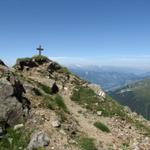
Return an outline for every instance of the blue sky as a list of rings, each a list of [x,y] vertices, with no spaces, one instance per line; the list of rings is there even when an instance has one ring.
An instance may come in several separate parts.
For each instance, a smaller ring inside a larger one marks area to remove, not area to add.
[[[40,44],[45,48],[44,54],[64,64],[71,63],[97,64],[100,65],[111,65],[128,66],[145,67],[150,68],[150,0],[0,0],[0,58],[4,60],[9,64],[14,63],[15,59],[19,57],[31,56],[36,54],[35,48]]]

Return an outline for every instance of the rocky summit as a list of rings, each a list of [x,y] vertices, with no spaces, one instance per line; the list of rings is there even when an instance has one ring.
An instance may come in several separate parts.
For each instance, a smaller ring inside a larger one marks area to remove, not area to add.
[[[100,87],[82,80],[73,74],[66,68],[51,60],[44,56],[35,56],[31,58],[19,58],[13,68],[8,68],[1,59],[0,62],[0,137],[0,149],[3,150],[79,150],[150,150],[150,122],[130,110],[127,106],[125,107],[120,105],[103,91]]]

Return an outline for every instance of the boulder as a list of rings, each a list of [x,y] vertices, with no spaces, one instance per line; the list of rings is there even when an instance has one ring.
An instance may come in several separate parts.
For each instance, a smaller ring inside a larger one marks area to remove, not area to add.
[[[12,76],[14,75],[10,75],[10,77],[4,77],[0,78],[0,128],[1,126],[4,130],[5,129],[5,125],[10,126],[12,126],[16,124],[19,120],[23,119],[24,113],[25,113],[24,110],[26,109],[30,110],[29,109],[30,102],[22,95],[24,91],[23,85]]]
[[[40,132],[37,132],[33,135],[27,148],[27,150],[32,150],[44,147],[48,146],[50,142],[50,138],[49,138],[48,134],[44,133],[46,132],[38,131]]]
[[[7,81],[6,78],[2,78],[1,80],[0,78],[0,105],[1,103],[0,108],[0,121],[3,120],[4,120],[8,123],[7,124],[11,125],[15,123],[18,118],[22,115],[22,105],[14,95],[13,97],[14,92],[14,88],[13,87],[10,83],[10,82]]]
[[[59,92],[59,89],[56,83],[55,82],[52,86],[51,90],[52,94],[55,94]]]

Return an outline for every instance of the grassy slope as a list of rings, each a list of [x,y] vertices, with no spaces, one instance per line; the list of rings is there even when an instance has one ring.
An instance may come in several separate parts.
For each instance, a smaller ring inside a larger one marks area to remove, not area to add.
[[[150,78],[147,78],[134,84],[129,85],[125,87],[114,92],[110,93],[112,97],[116,99],[119,102],[124,105],[128,105],[132,110],[137,112],[142,115],[148,119],[150,119]],[[125,90],[125,92],[120,92],[123,90]],[[128,91],[129,90],[131,91]]]

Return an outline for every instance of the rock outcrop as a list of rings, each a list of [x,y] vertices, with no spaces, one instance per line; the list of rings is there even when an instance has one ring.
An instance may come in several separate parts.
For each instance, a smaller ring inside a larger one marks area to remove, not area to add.
[[[106,97],[106,95],[104,91],[103,91],[99,85],[95,84],[88,84],[88,87],[92,89],[96,94],[104,98]]]
[[[30,102],[23,96],[23,94],[25,91],[24,87],[23,86],[20,82],[21,81],[17,80],[13,74],[10,73],[5,77],[0,78],[0,126],[4,131],[7,125],[8,126],[12,126],[16,124],[18,122],[22,120],[25,115],[26,117],[28,112],[24,111],[27,110],[29,111],[30,106]]]
[[[6,80],[6,78],[2,78],[1,80],[0,78],[0,105],[1,103],[0,108],[0,120],[3,120],[7,122],[7,124],[11,125],[11,124],[15,123],[18,118],[22,115],[22,105],[18,100],[16,96],[14,94],[14,88],[9,81]]]
[[[1,59],[0,62],[0,77],[4,76],[5,75],[9,72],[9,69]]]
[[[34,56],[36,57],[29,58],[17,59],[16,65],[13,67],[18,70],[22,70],[26,69],[27,70],[34,67],[38,67],[38,66],[43,64],[46,63],[50,62],[50,61],[47,57],[41,56]]]

